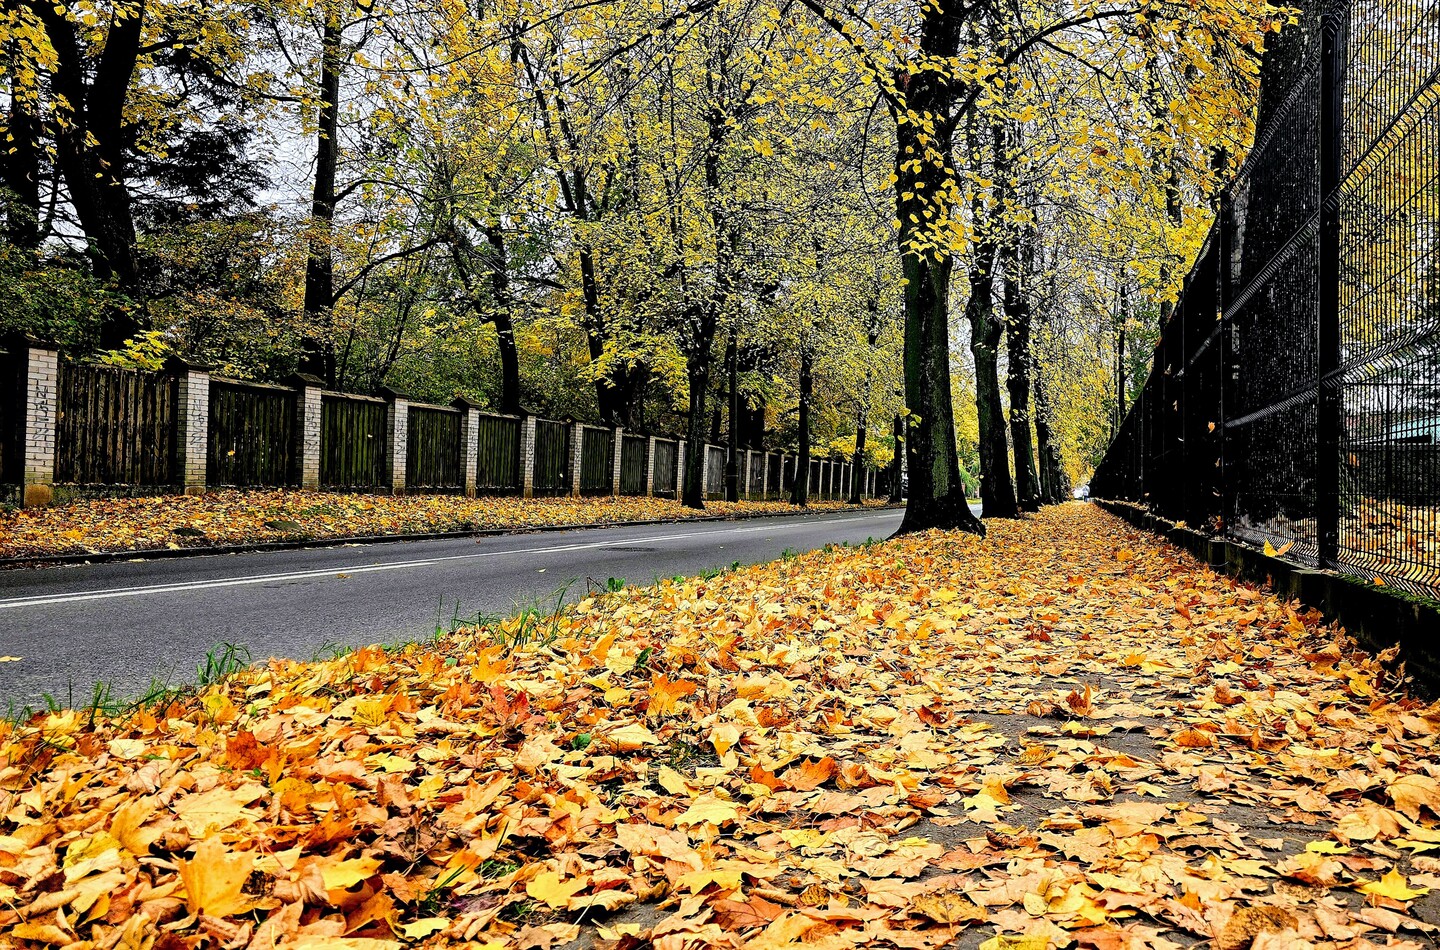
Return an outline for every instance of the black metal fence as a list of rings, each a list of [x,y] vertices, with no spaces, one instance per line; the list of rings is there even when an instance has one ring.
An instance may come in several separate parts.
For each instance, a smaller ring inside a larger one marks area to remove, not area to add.
[[[1268,541],[1290,558],[1433,597],[1440,596],[1440,14],[1435,0],[1357,0],[1304,14],[1285,42],[1295,65],[1287,88],[1264,91],[1256,145],[1222,199],[1219,216],[1157,349],[1152,371],[1092,480],[1093,495],[1144,502],[1165,516],[1257,545]]]

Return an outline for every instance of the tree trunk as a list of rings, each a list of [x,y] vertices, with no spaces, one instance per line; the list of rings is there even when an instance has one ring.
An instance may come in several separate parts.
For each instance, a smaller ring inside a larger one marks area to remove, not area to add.
[[[491,287],[495,305],[492,319],[496,328],[501,367],[500,412],[520,415],[520,382],[518,352],[515,339],[508,272],[508,259],[503,234],[497,221],[486,225],[485,233],[490,249],[490,267]]]
[[[898,534],[932,528],[957,528],[983,534],[985,526],[971,513],[960,474],[953,415],[950,367],[948,298],[953,262],[950,253],[929,245],[921,222],[926,221],[925,196],[947,194],[954,183],[951,175],[931,161],[914,160],[911,156],[925,153],[917,126],[909,122],[899,126],[895,190],[900,231],[899,238],[905,282],[905,326],[904,365],[906,405],[916,419],[906,444],[913,464],[909,467],[908,505]],[[921,73],[912,81],[911,105],[914,110],[939,115],[948,113],[953,95],[946,84]],[[949,141],[942,143],[942,155],[950,155]]]
[[[710,373],[710,354],[708,340],[701,344],[687,358],[687,373],[689,384],[689,415],[687,425],[686,459],[682,495],[682,503],[687,507],[703,510],[705,493],[704,476],[706,461],[706,397]]]
[[[338,167],[338,118],[342,61],[342,29],[338,11],[329,3],[322,7],[323,23],[319,82],[320,100],[316,137],[316,169],[312,192],[311,227],[306,268],[303,308],[307,327],[300,360],[300,371],[317,376],[333,387],[338,385],[339,370],[333,336],[334,313],[333,221],[336,208],[336,183]]]
[[[86,242],[96,277],[114,281],[122,292],[134,291],[138,281],[137,241],[126,174],[128,164],[124,112],[137,65],[143,32],[144,6],[139,4],[128,17],[113,20],[107,33],[104,52],[93,67],[82,56],[80,41],[64,6],[39,0],[28,3],[42,24],[54,50],[53,92],[64,97],[72,109],[68,122],[56,126],[54,161],[64,181]],[[100,349],[118,349],[140,328],[134,308],[109,307],[102,316],[99,343]]]
[[[808,487],[810,467],[810,417],[812,386],[812,356],[808,344],[801,347],[799,375],[798,438],[796,472],[790,499],[790,504],[803,507],[808,505]]]
[[[1051,410],[1048,386],[1043,373],[1037,370],[1032,377],[1035,400],[1035,427],[1040,459],[1040,472],[1043,500],[1047,504],[1056,504],[1069,500],[1070,486],[1062,464],[1058,443],[1050,426]]]
[[[1025,295],[1022,275],[1025,270],[1015,241],[1023,239],[1023,235],[1007,241],[1003,254],[1004,286],[1004,308],[1006,321],[1007,369],[1007,387],[1010,400],[1010,426],[1014,460],[1016,499],[1020,510],[1033,511],[1039,508],[1041,499],[1031,432],[1030,393],[1031,353],[1030,349],[1031,317],[1029,302]]]
[[[905,470],[905,454],[908,450],[908,441],[906,437],[906,421],[902,415],[896,414],[894,422],[894,440],[895,446],[891,466],[891,474],[889,496],[890,503],[895,504],[900,502],[904,496],[902,488],[902,480]]]
[[[738,502],[740,497],[739,471],[740,433],[740,399],[738,391],[738,352],[736,332],[733,328],[730,333],[725,356],[728,392],[728,433],[729,437],[726,455],[725,489],[727,502]]]
[[[861,504],[863,500],[862,491],[865,470],[864,457],[867,435],[866,415],[862,414],[857,421],[856,446],[852,459],[852,476],[849,503],[853,505]]]

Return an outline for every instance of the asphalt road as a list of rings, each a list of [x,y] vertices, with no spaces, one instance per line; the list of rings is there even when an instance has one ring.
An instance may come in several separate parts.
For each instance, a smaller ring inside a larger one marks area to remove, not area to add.
[[[756,563],[834,543],[886,538],[898,527],[903,512],[887,510],[718,522],[580,529],[559,532],[110,563],[0,572],[0,656],[19,656],[19,661],[0,662],[0,708],[41,703],[44,693],[74,704],[87,702],[97,681],[108,683],[116,696],[137,696],[157,677],[189,682],[209,651],[225,642],[243,645],[257,661],[274,655],[308,659],[331,648],[421,638],[457,618],[510,614],[527,605],[583,596],[589,584],[619,577],[634,585],[740,563]]]

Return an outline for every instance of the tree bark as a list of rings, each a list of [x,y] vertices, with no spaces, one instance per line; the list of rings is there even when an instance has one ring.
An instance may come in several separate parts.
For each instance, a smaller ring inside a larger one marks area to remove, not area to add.
[[[862,504],[862,483],[865,470],[864,457],[867,435],[866,417],[862,413],[857,422],[856,447],[852,459],[852,471],[851,488],[849,503],[853,505]]]
[[[1031,355],[1031,313],[1023,281],[1024,267],[1016,241],[1025,239],[1025,231],[1008,240],[1003,251],[1003,266],[1005,282],[1003,301],[1006,325],[1007,365],[1007,387],[1010,400],[1010,426],[1014,460],[1016,501],[1020,510],[1033,511],[1039,509],[1041,497],[1031,433],[1030,393]]]
[[[684,506],[696,509],[704,509],[704,474],[706,462],[706,392],[709,382],[711,360],[709,343],[701,333],[702,340],[697,340],[696,347],[687,357],[687,374],[689,385],[689,415],[687,423],[687,445],[682,500]]]
[[[521,414],[519,362],[514,330],[507,255],[503,233],[495,220],[486,225],[485,234],[490,250],[490,278],[494,305],[492,319],[497,331],[497,342],[501,363],[500,412],[512,414]]]
[[[894,185],[905,291],[904,375],[906,404],[915,419],[907,444],[911,453],[908,502],[899,533],[936,528],[957,528],[983,534],[984,526],[970,511],[960,473],[953,414],[949,346],[949,288],[954,259],[947,249],[936,247],[924,224],[935,214],[927,204],[953,192],[955,181],[950,166],[954,135],[947,121],[960,96],[952,82],[931,71],[912,76],[905,72],[897,76],[897,85],[906,90],[908,112],[937,118],[932,131],[913,121],[898,122]],[[931,4],[923,8],[920,49],[929,56],[953,56],[958,51],[962,17],[953,4]]]
[[[1032,377],[1036,405],[1035,420],[1036,435],[1040,457],[1040,472],[1043,500],[1045,504],[1057,504],[1068,500],[1071,489],[1061,459],[1058,442],[1050,425],[1051,409],[1048,385],[1042,372],[1038,371]]]
[[[103,51],[95,63],[85,61],[78,36],[63,7],[43,0],[30,0],[29,6],[44,26],[57,62],[52,77],[55,93],[64,97],[72,109],[68,121],[55,127],[55,162],[63,178],[81,228],[96,276],[103,280],[113,280],[123,293],[135,290],[138,280],[137,239],[126,176],[128,164],[124,112],[138,62],[145,8],[138,4],[128,17],[111,19]],[[103,314],[99,338],[100,349],[118,349],[140,328],[133,308],[111,307]]]
[[[736,332],[733,328],[729,335],[726,352],[726,364],[728,395],[728,443],[726,458],[725,487],[727,502],[738,502],[740,494],[738,454],[741,450],[740,443],[740,399],[738,391],[738,352]]]
[[[892,459],[889,498],[890,503],[895,504],[900,502],[904,496],[902,489],[902,479],[905,468],[905,454],[908,450],[908,443],[905,418],[897,413],[894,420],[894,454]]]
[[[334,307],[333,222],[337,205],[336,186],[338,167],[338,119],[342,62],[342,28],[338,12],[332,3],[321,7],[324,23],[322,30],[319,84],[320,101],[316,135],[316,168],[312,191],[311,228],[309,238],[303,307],[307,328],[300,359],[300,371],[317,376],[333,387],[338,385],[339,370],[333,333]]]
[[[803,507],[808,505],[808,490],[811,443],[810,414],[813,382],[812,373],[812,356],[809,345],[802,345],[800,355],[799,378],[798,436],[796,471],[790,501],[792,505]]]

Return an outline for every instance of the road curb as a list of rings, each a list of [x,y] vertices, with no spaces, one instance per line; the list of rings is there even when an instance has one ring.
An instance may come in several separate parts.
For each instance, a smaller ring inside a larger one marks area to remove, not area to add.
[[[24,556],[0,559],[0,570],[134,560],[154,560],[357,545],[517,535],[585,529],[752,520],[795,516],[806,511],[764,512],[689,517],[523,526],[511,528],[482,528],[457,531],[328,537],[212,546],[129,550],[79,554]],[[904,504],[888,504],[880,506],[848,507],[810,512],[817,514],[841,514],[851,512],[901,510]]]

